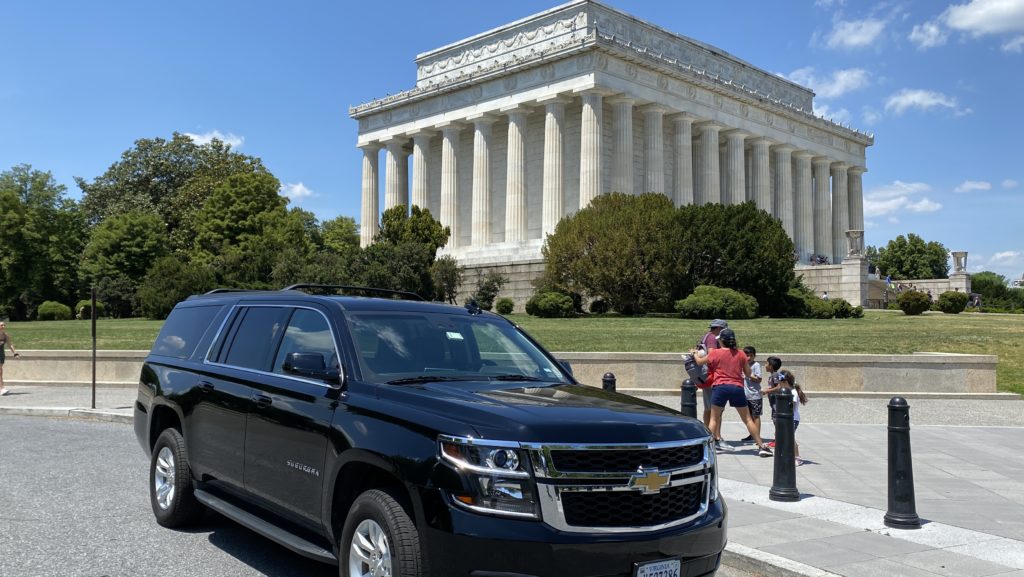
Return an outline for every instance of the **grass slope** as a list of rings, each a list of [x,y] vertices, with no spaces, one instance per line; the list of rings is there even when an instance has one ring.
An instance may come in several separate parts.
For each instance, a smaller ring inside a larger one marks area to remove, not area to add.
[[[730,326],[736,330],[741,346],[754,345],[758,350],[785,353],[879,353],[902,354],[923,351],[986,354],[998,355],[997,379],[999,390],[1024,394],[1024,315],[969,314],[951,315],[930,313],[917,317],[908,317],[897,312],[867,311],[864,319],[831,320],[765,319],[731,321]],[[573,351],[678,352],[692,346],[705,332],[708,321],[648,318],[610,318],[542,319],[514,313],[511,318],[552,351]],[[8,323],[8,330],[18,349],[87,349],[91,348],[90,323],[82,321],[52,321],[48,322]],[[98,348],[107,350],[150,349],[162,322],[137,319],[118,320],[99,320],[97,332]]]

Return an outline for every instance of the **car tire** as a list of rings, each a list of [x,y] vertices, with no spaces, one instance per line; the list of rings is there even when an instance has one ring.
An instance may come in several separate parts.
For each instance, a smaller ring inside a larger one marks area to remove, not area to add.
[[[151,505],[158,524],[170,528],[180,528],[195,524],[201,517],[205,509],[195,498],[191,474],[184,440],[180,432],[175,429],[166,429],[159,436],[152,452],[149,479]]]
[[[339,545],[340,560],[339,573],[341,577],[350,577],[354,575],[390,575],[394,577],[422,577],[426,575],[425,566],[422,559],[418,531],[407,511],[390,491],[374,489],[365,492],[356,498],[347,515]]]

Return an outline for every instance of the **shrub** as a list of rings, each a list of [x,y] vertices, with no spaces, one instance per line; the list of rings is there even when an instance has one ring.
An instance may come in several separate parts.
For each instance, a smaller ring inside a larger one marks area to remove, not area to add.
[[[75,308],[76,313],[75,318],[86,320],[91,319],[92,312],[91,299],[83,299],[78,302]],[[105,307],[101,301],[97,300],[97,304],[96,309],[98,318],[102,317],[105,311]]]
[[[491,271],[477,279],[477,288],[472,297],[475,299],[479,307],[485,310],[491,310],[494,304],[494,300],[503,286],[509,282],[509,279],[496,271]]]
[[[734,290],[706,285],[697,286],[693,294],[675,303],[675,308],[683,318],[704,319],[722,318],[733,319],[745,319],[756,318],[758,314],[758,303],[753,297]]]
[[[837,298],[830,301],[832,309],[832,317],[839,319],[851,318],[853,315],[853,306],[847,301],[841,298]]]
[[[857,306],[853,308],[851,314],[851,318],[861,319],[864,318],[864,310],[863,306]]]
[[[898,306],[905,314],[910,316],[919,315],[928,310],[931,305],[931,301],[926,293],[911,290],[901,293],[898,299]]]
[[[543,292],[534,295],[526,304],[526,312],[531,315],[543,318],[567,318],[574,316],[574,310],[572,298],[565,294],[553,292]]]
[[[958,314],[965,310],[968,300],[968,295],[957,291],[946,291],[939,296],[938,303],[939,310],[948,314]]]
[[[498,299],[495,306],[498,313],[503,315],[507,315],[513,312],[514,308],[514,301],[510,298],[505,297]]]
[[[53,320],[68,320],[72,318],[72,313],[70,307],[61,303],[53,301],[44,301],[37,309],[37,318],[42,321]]]
[[[608,312],[609,308],[607,301],[600,299],[595,299],[590,303],[589,308],[590,313],[595,314],[604,314]]]
[[[818,319],[829,319],[834,317],[834,310],[830,301],[826,301],[815,297],[807,300],[808,310],[807,314],[805,318]]]

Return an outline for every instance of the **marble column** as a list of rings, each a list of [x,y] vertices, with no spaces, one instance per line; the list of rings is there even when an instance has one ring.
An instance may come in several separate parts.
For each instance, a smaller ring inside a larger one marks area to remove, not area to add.
[[[450,237],[446,248],[455,248],[459,246],[458,209],[457,205],[458,189],[458,154],[461,125],[450,123],[442,126],[441,200],[440,216],[439,220],[442,226],[450,227]]]
[[[385,211],[400,205],[407,205],[408,195],[407,188],[403,190],[403,181],[407,185],[408,180],[407,157],[404,151],[405,139],[394,138],[386,141],[385,195]]]
[[[725,181],[726,187],[722,194],[724,204],[740,204],[745,201],[746,194],[745,189],[745,140],[749,133],[739,130],[730,130],[724,134],[727,140],[726,149],[727,164]]]
[[[588,206],[592,200],[601,194],[602,166],[602,129],[603,107],[603,94],[598,91],[586,91],[581,94],[582,104],[581,131],[580,176],[579,208],[582,209]]]
[[[793,153],[794,166],[793,170],[794,190],[793,202],[794,222],[794,241],[798,255],[798,264],[809,264],[809,257],[814,253],[814,216],[813,212],[811,159],[814,155],[810,152],[801,150]]]
[[[711,122],[697,124],[700,135],[700,141],[698,145],[697,160],[697,169],[695,173],[695,195],[697,204],[716,203],[721,202],[719,155],[719,132],[724,126]]]
[[[727,204],[730,198],[728,195],[728,185],[727,180],[729,171],[728,154],[728,149],[726,145],[720,142],[719,153],[719,177],[720,203]]]
[[[773,148],[774,158],[775,192],[772,215],[781,220],[783,228],[795,243],[795,226],[793,172],[792,174],[793,162],[792,155],[794,147],[787,145],[780,145]]]
[[[694,200],[693,173],[692,128],[694,117],[686,113],[682,113],[671,117],[675,128],[674,151],[674,203],[676,207],[693,204]]]
[[[426,210],[429,206],[429,178],[427,157],[430,143],[433,133],[428,131],[419,131],[412,134],[413,144],[412,204]]]
[[[376,144],[368,144],[361,147],[363,152],[362,167],[362,184],[361,189],[362,195],[360,233],[360,243],[362,247],[369,246],[373,241],[379,229],[379,191],[378,176],[379,154],[380,147]]]
[[[664,115],[670,109],[659,105],[648,105],[642,108],[644,116],[644,126],[645,186],[643,192],[652,192],[664,194],[667,192],[665,185],[664,144]]]
[[[491,197],[490,157],[491,135],[491,128],[496,118],[490,116],[478,116],[469,118],[474,122],[474,145],[471,218],[471,246],[482,246],[490,243],[491,221],[490,215]]]
[[[863,193],[862,174],[868,170],[864,167],[858,166],[853,166],[848,169],[848,191],[849,217],[849,225],[852,230],[864,230]]]
[[[770,171],[770,153],[771,141],[763,137],[759,137],[752,140],[751,145],[751,173],[749,179],[751,183],[751,196],[758,208],[774,215],[772,201]]]
[[[830,263],[833,247],[832,231],[830,169],[833,160],[827,157],[819,156],[812,159],[813,166],[814,194],[813,204],[814,208],[814,250],[816,254],[829,257]]]
[[[560,97],[544,101],[545,111],[545,127],[543,175],[542,224],[542,239],[553,233],[557,224],[562,217],[564,208],[564,170],[563,138],[565,106],[569,100]]]
[[[634,100],[628,97],[621,96],[608,99],[613,108],[612,191],[627,194],[633,194],[634,185],[633,166],[633,108]]]
[[[848,164],[841,162],[831,164],[832,187],[831,196],[832,218],[831,224],[833,245],[832,252],[832,263],[839,263],[847,256],[847,231],[850,230],[849,222],[848,183]]]
[[[516,108],[506,111],[509,117],[507,154],[505,242],[521,242],[527,239],[527,218],[526,174],[527,164],[525,154],[528,109],[522,108]]]
[[[753,150],[748,138],[747,146],[744,151],[745,165],[745,172],[744,201],[751,201],[755,200],[752,190],[753,161]]]

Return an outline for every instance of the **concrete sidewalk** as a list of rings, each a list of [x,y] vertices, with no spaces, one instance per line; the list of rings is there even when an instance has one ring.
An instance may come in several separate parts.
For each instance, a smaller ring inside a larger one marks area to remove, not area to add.
[[[887,505],[886,400],[814,398],[803,410],[803,420],[796,437],[807,464],[797,468],[797,486],[803,496],[798,503],[781,503],[768,500],[774,460],[758,458],[752,446],[734,441],[747,434],[729,409],[722,435],[738,450],[719,454],[721,492],[731,508],[726,563],[757,574],[787,576],[979,576],[1024,577],[1024,402],[1017,400],[910,400],[917,511],[925,526],[915,531],[888,529],[882,523]],[[36,414],[105,419],[131,423],[135,388],[97,388],[97,410],[75,409],[91,406],[90,386],[13,386],[11,394],[0,398],[0,414]],[[678,409],[678,397],[648,397]],[[770,420],[764,430],[766,438],[773,436]]]

